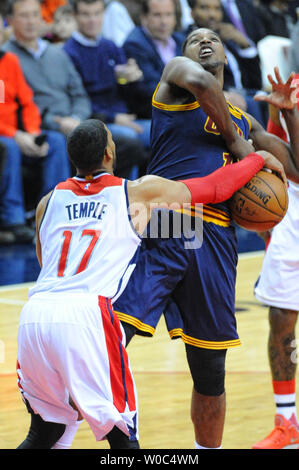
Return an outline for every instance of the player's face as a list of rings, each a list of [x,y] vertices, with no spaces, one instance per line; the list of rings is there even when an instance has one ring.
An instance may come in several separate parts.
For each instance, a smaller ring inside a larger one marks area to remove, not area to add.
[[[196,0],[195,5],[191,12],[192,17],[195,23],[199,28],[203,27],[208,28],[212,30],[217,30],[219,24],[223,19],[223,15],[220,0]]]
[[[221,40],[217,34],[212,31],[208,29],[201,28],[192,32],[188,37],[184,55],[197,62],[201,65],[207,70],[211,70],[219,67],[219,66],[223,67],[226,62],[226,58],[224,48]]]
[[[76,17],[78,28],[81,33],[88,38],[92,39],[96,39],[101,32],[104,12],[104,1],[100,0],[90,4],[83,2],[78,1]]]

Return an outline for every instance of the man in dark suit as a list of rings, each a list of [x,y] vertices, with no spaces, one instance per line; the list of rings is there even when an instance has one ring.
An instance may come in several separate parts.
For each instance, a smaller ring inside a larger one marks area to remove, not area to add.
[[[181,49],[184,39],[184,34],[175,31],[176,21],[176,8],[174,0],[142,0],[141,26],[135,27],[126,40],[123,47],[128,58],[134,58],[143,73],[143,77],[142,88],[139,83],[138,99],[134,100],[130,106],[132,112],[136,113],[138,117],[147,118],[151,118],[151,102],[152,96],[159,81],[164,67],[169,60],[174,57],[181,54]]]
[[[224,12],[223,21],[232,23],[236,29],[237,29],[253,42],[255,44],[266,36],[266,31],[264,26],[258,14],[258,12],[254,4],[253,0],[221,0],[222,5]]]

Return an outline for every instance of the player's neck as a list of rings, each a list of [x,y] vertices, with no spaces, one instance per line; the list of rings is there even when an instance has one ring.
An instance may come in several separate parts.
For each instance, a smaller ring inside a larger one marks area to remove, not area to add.
[[[89,171],[77,169],[77,171],[76,176],[80,178],[90,179],[101,174],[102,173],[108,173],[112,175],[113,175],[113,171],[110,170],[106,168],[98,168],[100,169],[95,169],[91,171],[91,170]]]

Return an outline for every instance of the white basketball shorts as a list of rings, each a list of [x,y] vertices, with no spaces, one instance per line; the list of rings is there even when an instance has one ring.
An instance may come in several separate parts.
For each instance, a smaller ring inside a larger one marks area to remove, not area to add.
[[[78,412],[69,404],[70,396],[98,440],[103,440],[115,425],[133,440],[138,439],[137,398],[136,390],[127,354],[124,345],[125,335],[117,317],[111,307],[111,303],[108,299],[94,295],[70,293],[52,293],[42,294],[38,293],[31,297],[22,310],[19,323],[18,342],[18,382],[21,393],[28,401],[32,409],[46,421],[61,423],[66,425],[74,423],[78,418]]]
[[[290,310],[299,311],[299,189],[291,184],[289,188],[289,205],[287,213],[281,222],[273,229],[270,242],[265,255],[260,276],[255,287],[255,297],[262,303],[266,305]]]

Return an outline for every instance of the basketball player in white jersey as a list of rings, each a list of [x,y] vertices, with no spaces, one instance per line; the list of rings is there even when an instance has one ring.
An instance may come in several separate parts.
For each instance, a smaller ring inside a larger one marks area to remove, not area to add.
[[[135,259],[143,231],[150,217],[151,203],[156,207],[177,203],[215,203],[227,199],[264,166],[279,171],[285,179],[282,166],[271,154],[264,152],[250,154],[240,162],[220,169],[208,176],[179,182],[149,175],[131,182],[113,176],[115,148],[111,133],[100,120],[88,120],[77,127],[68,137],[68,151],[70,159],[77,171],[77,175],[60,184],[39,203],[36,216],[37,234],[37,256],[42,269],[36,284],[29,292],[29,300],[21,312],[18,336],[18,382],[22,397],[31,415],[30,431],[19,449],[69,449],[81,419],[87,421],[97,440],[107,439],[111,449],[139,449],[138,436],[137,394],[126,350],[124,332],[112,307],[113,301],[125,287],[135,264]],[[139,217],[134,217],[134,211],[139,212]]]
[[[299,424],[296,407],[296,368],[297,358],[295,332],[299,309],[299,184],[289,181],[288,193],[289,197],[289,203],[288,210],[282,222],[273,229],[267,242],[265,255],[261,272],[255,287],[255,295],[258,300],[269,307],[269,317],[270,329],[268,343],[268,353],[272,377],[272,385],[276,410],[275,417],[275,427],[267,437],[253,445],[253,449],[268,449],[299,448]],[[270,98],[270,119],[268,125],[268,131],[288,142],[289,138],[287,128],[281,111],[289,102],[289,91],[286,87],[282,87],[278,79],[279,91],[282,98],[275,106],[272,104],[273,94],[277,89],[272,80],[272,98]],[[299,73],[294,78],[294,84],[299,83]],[[299,95],[297,93],[297,105],[299,109],[298,99]],[[291,104],[295,105],[295,99]]]

